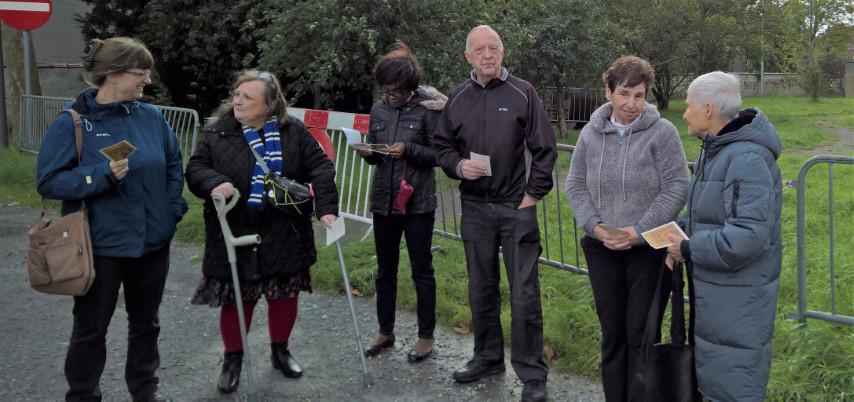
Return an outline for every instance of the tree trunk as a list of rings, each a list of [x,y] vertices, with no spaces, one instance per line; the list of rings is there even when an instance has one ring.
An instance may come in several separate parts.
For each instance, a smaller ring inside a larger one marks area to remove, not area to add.
[[[560,84],[557,84],[556,87],[558,102],[557,101],[558,113],[558,118],[559,138],[567,138],[567,130],[566,123],[567,117],[565,101],[565,97],[566,87]]]
[[[21,133],[20,121],[21,99],[25,89],[24,80],[25,76],[24,72],[23,35],[22,31],[10,28],[4,24],[0,24],[2,31],[2,41],[4,61],[6,65],[7,79],[7,122],[10,132],[8,137],[10,145],[18,144]],[[31,85],[32,95],[40,95],[41,91],[37,66],[35,60],[35,50],[32,41],[32,35],[29,35],[30,39],[31,73]]]
[[[669,101],[673,92],[671,76],[669,72],[669,69],[666,65],[659,68],[655,76],[655,83],[652,92],[660,111],[667,111],[669,107]]]

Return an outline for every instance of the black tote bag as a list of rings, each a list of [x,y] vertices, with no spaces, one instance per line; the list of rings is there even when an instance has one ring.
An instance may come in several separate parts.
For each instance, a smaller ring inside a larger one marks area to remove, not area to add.
[[[702,401],[697,388],[693,349],[694,323],[692,268],[689,263],[687,267],[689,298],[691,308],[686,342],[682,268],[682,264],[676,264],[673,270],[662,269],[655,294],[648,315],[643,338],[641,361],[637,375],[640,383],[643,387],[643,396],[645,401],[660,401],[664,402],[675,401]],[[670,295],[672,315],[670,333],[671,343],[661,343],[661,328],[666,304]]]

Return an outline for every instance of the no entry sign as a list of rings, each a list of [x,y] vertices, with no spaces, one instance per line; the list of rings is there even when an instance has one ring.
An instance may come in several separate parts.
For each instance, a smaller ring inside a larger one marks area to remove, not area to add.
[[[0,0],[0,19],[13,28],[21,30],[31,30],[39,27],[49,20],[52,10],[52,5],[50,0],[23,0],[14,1]]]

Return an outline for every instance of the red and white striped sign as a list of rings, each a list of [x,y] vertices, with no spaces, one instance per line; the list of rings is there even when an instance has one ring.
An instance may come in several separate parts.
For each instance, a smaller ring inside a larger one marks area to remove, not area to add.
[[[48,21],[52,11],[52,5],[50,0],[24,0],[14,1],[0,0],[0,19],[7,23],[10,27],[21,30],[31,30],[39,27]]]
[[[340,130],[341,127],[354,129],[366,134],[369,129],[369,119],[370,115],[364,114],[357,114],[331,111],[307,109],[288,107],[287,110],[290,115],[299,119],[309,128],[328,129]]]
[[[288,107],[287,110],[288,114],[301,120],[309,130],[313,136],[319,143],[329,158],[334,161],[335,157],[334,147],[331,140],[326,133],[326,129],[339,130],[343,127],[353,129],[360,131],[363,135],[367,133],[369,129],[369,119],[370,115],[339,112]]]

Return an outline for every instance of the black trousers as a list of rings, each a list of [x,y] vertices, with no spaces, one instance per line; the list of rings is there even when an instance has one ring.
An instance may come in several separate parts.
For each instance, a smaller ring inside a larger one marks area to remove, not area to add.
[[[109,257],[95,256],[94,263],[96,277],[88,293],[74,298],[73,329],[65,362],[65,375],[70,388],[66,395],[66,401],[101,401],[99,382],[106,362],[106,334],[116,306],[120,285],[124,290],[125,307],[128,317],[128,347],[125,370],[125,379],[130,393],[134,400],[147,398],[157,390],[158,378],[154,374],[160,363],[157,343],[160,329],[158,314],[169,266],[169,245],[138,258]]]
[[[492,362],[502,361],[504,357],[503,334],[500,317],[501,305],[499,259],[498,252],[501,245],[510,291],[511,317],[511,363],[518,377],[524,382],[535,380],[547,381],[548,367],[542,357],[543,345],[543,320],[538,273],[538,258],[540,254],[539,231],[536,215],[536,206],[518,210],[515,203],[485,203],[463,200],[461,229],[467,264],[469,296],[474,332],[474,359]]]
[[[378,264],[378,273],[376,279],[377,305],[377,315],[380,334],[391,335],[394,329],[396,305],[397,281],[401,236],[405,235],[411,268],[412,276],[416,291],[417,303],[418,337],[432,339],[436,321],[436,288],[431,250],[434,212],[421,214],[383,216],[379,214],[373,215],[375,244]]]
[[[597,313],[600,323],[602,338],[601,342],[603,389],[607,401],[633,401],[642,399],[641,391],[635,383],[633,374],[640,357],[642,337],[647,316],[666,254],[666,249],[656,250],[647,245],[635,246],[627,250],[617,251],[609,249],[600,241],[585,235],[580,242],[586,259]]]

